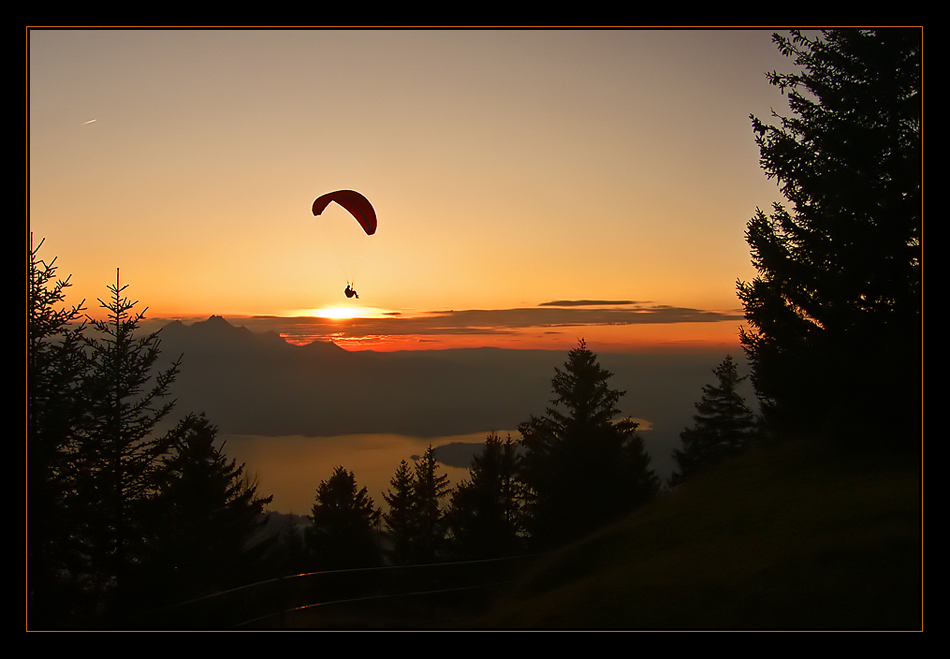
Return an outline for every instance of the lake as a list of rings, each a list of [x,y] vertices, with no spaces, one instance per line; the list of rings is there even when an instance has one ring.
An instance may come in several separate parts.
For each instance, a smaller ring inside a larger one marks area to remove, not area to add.
[[[258,479],[258,495],[274,497],[266,510],[289,514],[309,514],[314,503],[316,491],[321,481],[329,479],[337,466],[341,466],[354,474],[358,487],[366,487],[376,506],[386,511],[387,507],[382,495],[390,489],[390,482],[402,459],[412,466],[415,459],[422,455],[430,444],[436,449],[440,472],[448,476],[451,488],[468,477],[472,454],[481,450],[489,431],[475,433],[433,438],[424,438],[393,434],[358,434],[330,437],[234,435],[218,435],[224,443],[224,452],[228,459],[244,465],[247,474]],[[648,422],[644,422],[642,435],[652,459],[651,466],[663,480],[668,478],[672,468],[670,455],[673,445],[667,441],[657,442],[650,431]],[[509,431],[495,431],[503,439]],[[519,433],[511,430],[511,438],[518,439]],[[437,450],[449,446],[456,450]]]
[[[393,434],[362,434],[331,437],[228,435],[220,435],[227,458],[245,466],[246,474],[257,478],[259,495],[274,497],[267,510],[290,514],[309,514],[315,500],[316,491],[321,481],[329,479],[335,467],[342,466],[354,474],[358,487],[366,487],[376,506],[386,510],[387,506],[382,495],[390,489],[390,482],[402,459],[411,464],[431,445],[436,448],[457,443],[472,444],[473,450],[481,450],[488,432],[438,438],[422,438]],[[460,466],[450,466],[440,462],[440,473],[447,474],[452,488],[469,475],[470,458],[452,460]]]

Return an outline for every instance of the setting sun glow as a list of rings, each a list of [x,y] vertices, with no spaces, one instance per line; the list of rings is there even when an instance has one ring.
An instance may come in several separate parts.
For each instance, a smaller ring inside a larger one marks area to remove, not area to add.
[[[349,319],[374,315],[363,309],[348,307],[328,307],[330,308],[313,309],[298,315],[311,316],[328,319]]]

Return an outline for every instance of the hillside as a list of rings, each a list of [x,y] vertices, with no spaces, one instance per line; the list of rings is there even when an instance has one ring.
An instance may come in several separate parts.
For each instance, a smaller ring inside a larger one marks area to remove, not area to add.
[[[749,455],[681,488],[614,526],[548,557],[478,624],[479,628],[562,629],[753,629],[922,630],[922,587],[921,470],[916,458],[845,459],[806,445],[791,445]]]

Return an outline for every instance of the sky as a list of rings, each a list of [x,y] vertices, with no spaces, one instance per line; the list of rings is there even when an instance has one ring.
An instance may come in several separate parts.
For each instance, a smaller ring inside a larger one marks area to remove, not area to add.
[[[581,336],[596,350],[691,349],[698,346],[737,345],[742,316],[735,283],[755,276],[743,231],[758,207],[766,209],[781,196],[760,168],[749,117],[786,112],[787,104],[764,74],[793,66],[771,43],[771,30],[314,29],[296,30],[196,30],[28,29],[28,224],[34,241],[45,240],[40,257],[56,257],[60,275],[72,277],[67,302],[83,301],[92,316],[117,278],[153,323],[218,316],[259,331],[274,329],[293,342],[331,339],[348,348],[398,349],[489,345],[569,349]],[[364,236],[343,209],[333,205],[318,218],[310,212],[314,198],[337,189],[357,189],[372,201],[380,223],[375,236]],[[352,280],[361,298],[345,299],[342,289]]]

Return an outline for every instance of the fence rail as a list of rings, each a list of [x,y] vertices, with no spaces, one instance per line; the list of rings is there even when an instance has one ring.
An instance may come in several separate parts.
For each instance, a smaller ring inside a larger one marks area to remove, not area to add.
[[[175,629],[336,629],[439,628],[465,626],[529,565],[534,555],[499,559],[331,571],[300,574],[264,581],[183,603],[151,614],[146,625],[152,628]]]

